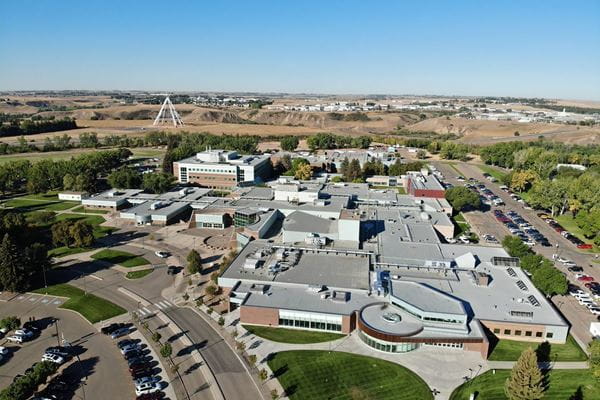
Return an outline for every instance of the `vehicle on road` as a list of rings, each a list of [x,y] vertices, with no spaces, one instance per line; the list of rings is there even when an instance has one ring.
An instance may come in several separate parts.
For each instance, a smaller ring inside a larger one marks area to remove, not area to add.
[[[169,255],[169,253],[164,251],[157,251],[154,253],[157,257],[162,258],[167,258]]]
[[[493,243],[498,243],[498,241],[495,236],[488,234],[484,234],[483,237],[486,242]]]

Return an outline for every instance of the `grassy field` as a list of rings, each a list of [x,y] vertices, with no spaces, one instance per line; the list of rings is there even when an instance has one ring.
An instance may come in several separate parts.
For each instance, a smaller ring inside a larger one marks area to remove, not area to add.
[[[59,307],[61,308],[68,309],[78,312],[86,318],[91,324],[111,318],[126,312],[126,310],[115,304],[109,301],[91,294],[85,294],[83,290],[67,284],[60,284],[35,290],[34,292],[70,298]]]
[[[107,214],[111,212],[108,210],[91,209],[87,209],[83,206],[79,206],[69,211],[89,214]]]
[[[413,372],[399,365],[380,359],[340,352],[302,350],[276,353],[267,363],[278,379],[291,400],[300,399],[333,399],[422,400],[433,399],[430,389],[424,381]]]
[[[128,279],[140,279],[148,275],[153,272],[153,269],[145,269],[143,270],[127,272],[126,277]]]
[[[64,213],[56,216],[56,221],[67,220],[84,220],[92,225],[94,237],[97,239],[104,237],[116,229],[116,228],[99,225],[106,221],[101,215],[85,215],[69,213]],[[75,254],[91,250],[91,248],[68,247],[64,246],[51,249],[48,253],[50,257],[63,257],[68,255]]]
[[[0,155],[0,164],[13,161],[23,160],[27,160],[31,162],[35,162],[46,159],[59,160],[66,160],[78,155],[103,150],[109,150],[109,148],[104,148],[102,149],[69,149],[64,151],[46,152],[38,152],[22,153],[6,155]],[[165,149],[145,148],[130,148],[134,157],[162,157],[166,151]]]
[[[262,338],[276,342],[300,344],[317,343],[330,341],[339,339],[345,336],[345,335],[334,333],[291,329],[266,327],[260,326],[244,325],[244,328],[250,332]]]
[[[3,203],[5,207],[17,208],[20,211],[27,213],[34,211],[46,210],[47,211],[63,211],[74,207],[78,205],[78,202],[66,201],[49,201],[26,197],[22,197],[9,200]]]
[[[552,370],[547,374],[548,384],[543,400],[566,400],[573,399],[600,400],[600,384],[592,375],[589,370]],[[450,398],[452,400],[468,400],[471,393],[478,392],[477,400],[506,400],[507,398],[504,393],[504,384],[510,373],[510,370],[496,370],[495,374],[490,371],[485,372],[471,381],[460,386],[453,392]],[[581,389],[581,396],[577,397],[573,396]]]
[[[501,339],[494,348],[488,359],[492,361],[516,361],[524,349],[528,347],[533,347],[534,350],[542,346],[535,343]],[[551,361],[584,361],[588,359],[585,353],[576,342],[569,334],[566,344],[550,344],[549,355]]]
[[[145,258],[123,251],[109,249],[105,249],[96,253],[91,256],[93,259],[105,261],[113,264],[117,264],[127,268],[150,264]]]
[[[456,165],[456,163],[448,162],[450,163],[446,163],[460,176],[464,176],[463,172],[458,169]]]
[[[482,172],[490,174],[493,177],[497,179],[501,182],[502,182],[504,178],[507,174],[496,167],[491,166],[487,165],[477,165],[477,166]]]

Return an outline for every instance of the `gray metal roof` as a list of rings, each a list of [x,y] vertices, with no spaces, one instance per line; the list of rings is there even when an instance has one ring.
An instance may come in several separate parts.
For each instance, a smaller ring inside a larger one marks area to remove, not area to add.
[[[391,295],[398,298],[407,303],[423,311],[428,312],[463,315],[467,315],[460,301],[452,298],[447,295],[424,284],[410,281],[392,280],[391,291]]]
[[[300,211],[294,211],[285,218],[283,222],[283,230],[288,231],[315,233],[333,233],[338,231],[338,221],[322,218]]]

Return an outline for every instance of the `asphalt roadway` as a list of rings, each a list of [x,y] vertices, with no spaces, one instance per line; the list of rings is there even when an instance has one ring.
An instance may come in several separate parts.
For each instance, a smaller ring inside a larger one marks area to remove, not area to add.
[[[203,356],[207,364],[212,371],[226,399],[231,400],[261,399],[262,397],[241,361],[215,330],[205,321],[192,310],[185,308],[178,308],[167,302],[161,295],[162,289],[170,285],[174,278],[166,273],[166,266],[156,267],[154,272],[142,279],[134,280],[125,280],[122,272],[101,266],[97,263],[81,261],[71,261],[66,267],[52,272],[52,281],[68,282],[98,296],[108,299],[130,311],[139,310],[141,307],[139,303],[117,289],[122,286],[141,296],[152,304],[147,307],[154,312],[162,312],[169,316],[188,336]],[[152,262],[165,261],[157,258],[152,250],[148,250],[142,255]],[[132,247],[129,251],[139,254],[143,249]]]
[[[206,321],[199,317],[193,310],[186,308],[170,308],[164,311],[188,336],[192,342],[197,344],[199,351],[212,371],[226,399],[261,399],[262,397],[245,368],[234,352]]]

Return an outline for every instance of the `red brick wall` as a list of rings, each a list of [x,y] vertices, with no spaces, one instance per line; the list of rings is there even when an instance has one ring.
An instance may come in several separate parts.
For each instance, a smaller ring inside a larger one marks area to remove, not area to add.
[[[475,351],[480,352],[482,358],[487,359],[489,350],[489,343],[485,337],[483,341],[484,342],[474,343],[464,343],[462,348],[466,351]]]
[[[278,309],[261,307],[241,306],[240,311],[240,322],[243,323],[269,326],[278,327],[279,313]]]
[[[234,187],[237,185],[237,176],[234,174],[214,174],[198,173],[196,172],[192,173],[188,172],[188,182],[211,188],[215,188]]]
[[[352,313],[351,315],[342,317],[342,333],[348,334],[352,332],[356,327],[356,313]]]
[[[419,189],[415,189],[413,195],[416,197],[440,198],[444,198],[445,196],[445,191],[443,190],[437,190]]]

